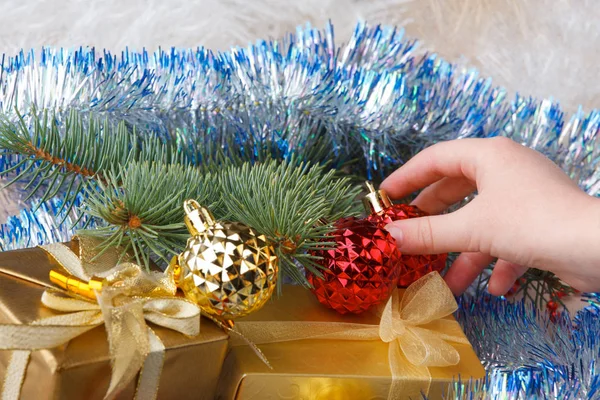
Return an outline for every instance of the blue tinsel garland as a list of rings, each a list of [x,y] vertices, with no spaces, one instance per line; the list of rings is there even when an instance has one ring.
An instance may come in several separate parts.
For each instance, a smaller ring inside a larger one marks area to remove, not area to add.
[[[246,48],[217,54],[205,49],[175,49],[153,53],[124,51],[120,56],[88,49],[44,49],[38,58],[31,52],[3,58],[0,73],[0,111],[15,116],[15,110],[50,109],[59,117],[73,108],[83,113],[118,120],[124,120],[145,132],[173,138],[184,145],[192,139],[226,145],[228,141],[258,144],[266,140],[274,141],[282,154],[300,153],[314,143],[315,135],[327,140],[318,143],[329,147],[331,157],[340,164],[359,156],[369,177],[381,177],[422,148],[437,141],[469,137],[508,136],[549,156],[591,195],[600,194],[600,173],[597,169],[600,114],[579,112],[567,118],[556,103],[517,96],[511,102],[503,89],[492,86],[490,79],[480,79],[476,70],[460,70],[435,55],[419,55],[415,42],[404,38],[402,31],[359,24],[347,45],[336,46],[331,25],[322,31],[307,27],[281,41],[262,41]],[[464,297],[458,316],[489,372],[488,381],[461,391],[460,398],[477,398],[482,390],[493,398],[600,398],[600,377],[595,365],[600,359],[598,308],[592,305],[577,315],[574,326],[566,315],[556,323],[524,303],[510,304],[501,299]],[[27,207],[0,228],[0,248],[6,250],[68,239],[73,233],[68,227],[78,218],[73,211],[60,226],[60,200],[52,200],[34,211]],[[0,156],[0,169],[15,162],[10,156]],[[38,201],[34,198],[28,203],[31,207]]]

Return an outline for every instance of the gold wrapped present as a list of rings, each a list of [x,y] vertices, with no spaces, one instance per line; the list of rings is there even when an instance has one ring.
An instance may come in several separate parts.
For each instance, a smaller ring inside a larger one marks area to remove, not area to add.
[[[387,305],[376,312],[357,315],[340,315],[324,307],[303,287],[285,286],[281,297],[269,303],[261,310],[236,322],[236,330],[258,345],[272,366],[272,370],[256,356],[253,349],[231,339],[232,345],[226,358],[217,392],[217,399],[387,399],[420,398],[423,393],[431,399],[442,398],[454,382],[484,379],[485,371],[460,327],[451,314],[456,308],[456,302],[440,276],[436,273],[423,278],[405,292],[397,291]]]
[[[6,338],[13,342],[9,350],[0,351],[0,385],[4,379],[2,398],[43,399],[103,399],[109,392],[109,397],[123,399],[158,397],[162,399],[212,399],[215,395],[216,384],[227,349],[227,335],[211,321],[204,320],[199,334],[188,336],[179,332],[196,332],[200,316],[193,310],[187,309],[183,299],[157,297],[148,301],[139,301],[138,293],[135,301],[123,303],[112,322],[106,317],[104,307],[82,299],[61,297],[60,292],[54,292],[48,275],[51,269],[60,270],[59,263],[45,251],[39,248],[0,252],[0,335],[4,340],[0,347],[7,348]],[[56,332],[81,328],[81,332],[69,333],[74,337],[58,347],[48,348]],[[112,330],[121,330],[113,336],[119,338],[111,343],[107,335],[107,320]],[[146,353],[138,354],[137,342],[146,340]],[[31,334],[23,335],[23,327],[32,327]],[[82,323],[82,315],[88,317],[87,326]],[[45,304],[53,304],[54,310],[42,304],[42,296]],[[25,370],[24,381],[20,377],[20,369]],[[139,336],[131,335],[137,329],[148,329],[139,331]],[[144,316],[137,319],[132,317],[137,313]],[[125,326],[131,329],[129,333],[123,331]],[[167,318],[167,323],[159,321],[163,317]],[[143,363],[142,373],[137,373]],[[128,373],[134,378],[126,379]],[[69,319],[81,322],[70,323]],[[22,341],[23,349],[18,348]]]

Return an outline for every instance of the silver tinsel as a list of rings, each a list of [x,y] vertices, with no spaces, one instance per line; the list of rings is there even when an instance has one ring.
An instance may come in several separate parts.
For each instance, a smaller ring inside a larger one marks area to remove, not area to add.
[[[402,31],[393,28],[358,25],[348,44],[336,46],[331,25],[320,31],[308,26],[279,41],[261,41],[246,48],[217,53],[203,48],[160,50],[154,53],[125,51],[117,55],[85,48],[75,50],[43,49],[39,55],[29,52],[3,57],[0,72],[0,110],[10,118],[17,118],[17,110],[26,118],[32,112],[49,109],[59,121],[73,108],[86,115],[129,123],[143,135],[155,135],[166,140],[174,140],[191,155],[207,145],[234,146],[251,151],[269,141],[283,158],[298,154],[312,161],[333,161],[333,167],[352,162],[354,170],[371,179],[380,179],[422,148],[439,141],[461,138],[505,136],[541,152],[557,163],[592,196],[600,194],[600,176],[598,171],[600,111],[565,116],[556,102],[522,97],[508,99],[504,90],[493,85],[474,70],[461,69],[432,54],[419,54],[416,42],[405,38]],[[525,303],[509,304],[504,300],[485,296],[480,298],[464,297],[458,316],[488,371],[488,381],[456,386],[456,398],[600,398],[598,370],[600,321],[594,305],[578,314],[573,325],[566,314],[555,323]],[[34,197],[0,228],[0,248],[5,250],[70,239],[78,216],[75,210],[67,216],[61,215],[59,198],[39,205]],[[0,155],[0,168],[5,169],[16,162],[13,156]],[[311,152],[316,145],[324,151]]]
[[[486,295],[477,298],[465,296],[461,299],[459,310],[456,315],[480,358],[488,371],[488,380],[483,391],[492,399],[600,399],[600,371],[597,366],[600,361],[600,321],[599,314],[600,308],[593,306],[584,309],[577,314],[573,320],[567,312],[563,312],[555,321],[551,321],[548,314],[535,309],[532,304],[524,302],[511,303],[504,299]]]

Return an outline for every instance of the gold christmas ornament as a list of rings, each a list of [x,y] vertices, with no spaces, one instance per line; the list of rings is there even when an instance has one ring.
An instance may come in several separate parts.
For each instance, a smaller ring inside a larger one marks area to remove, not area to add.
[[[278,263],[273,247],[268,244],[264,235],[259,235],[251,228],[241,223],[216,221],[211,212],[193,200],[186,200],[184,204],[185,222],[191,235],[184,251],[173,259],[170,267],[180,288],[188,299],[196,303],[204,313],[222,320],[230,320],[244,316],[261,308],[272,295],[277,281]]]

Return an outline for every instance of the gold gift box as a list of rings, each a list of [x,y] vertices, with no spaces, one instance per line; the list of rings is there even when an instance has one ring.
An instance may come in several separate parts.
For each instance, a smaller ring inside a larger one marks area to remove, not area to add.
[[[319,340],[312,339],[259,345],[261,350],[272,365],[272,371],[258,358],[249,346],[231,347],[225,361],[217,392],[217,399],[299,399],[307,400],[326,399],[387,399],[392,379],[388,358],[388,344],[380,341]],[[285,286],[281,297],[267,304],[264,308],[240,321],[299,321],[342,322],[358,324],[378,325],[379,317],[369,313],[358,315],[340,315],[322,306],[307,289],[294,286]],[[428,398],[433,399],[442,398],[452,383],[460,378],[461,382],[484,378],[485,371],[471,346],[467,344],[450,343],[460,354],[460,364],[450,367],[429,367],[431,377]]]
[[[109,386],[111,370],[106,332],[103,324],[72,340],[66,345],[49,350],[36,351],[32,355],[21,394],[21,399],[103,399]],[[166,348],[158,395],[158,399],[213,399],[222,364],[227,351],[227,334],[210,321],[203,319],[201,323],[201,334],[191,338],[175,331],[152,325],[153,329],[163,342]],[[51,284],[48,278],[50,269],[60,269],[59,265],[43,249],[34,248],[0,253],[0,323],[26,323],[56,314],[39,303],[45,288],[7,274],[19,274],[46,284]],[[9,359],[9,351],[0,351],[0,377],[4,377]],[[131,382],[129,386],[118,395],[118,399],[133,399],[136,382]],[[77,245],[71,242],[71,249]]]

